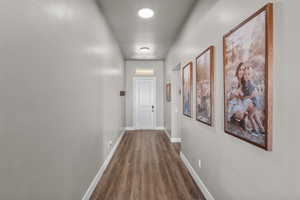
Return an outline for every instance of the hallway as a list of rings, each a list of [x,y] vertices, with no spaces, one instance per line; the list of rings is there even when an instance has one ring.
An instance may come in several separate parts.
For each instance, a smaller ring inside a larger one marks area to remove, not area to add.
[[[299,129],[300,97],[299,36],[300,0],[66,0],[0,0],[0,200],[300,200],[300,138]]]
[[[205,198],[192,179],[180,158],[178,153],[170,142],[166,134],[162,131],[138,131],[130,131],[126,132],[108,167],[104,173],[93,194],[90,200],[177,200],[204,200]]]

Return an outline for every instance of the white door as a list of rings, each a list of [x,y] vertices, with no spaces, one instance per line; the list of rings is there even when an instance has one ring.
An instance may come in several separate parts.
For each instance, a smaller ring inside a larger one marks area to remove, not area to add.
[[[156,98],[155,96],[156,92],[156,81],[155,77],[135,77],[134,80],[134,86],[133,84],[134,92],[134,125],[136,129],[153,129],[155,128],[156,104],[155,102]]]

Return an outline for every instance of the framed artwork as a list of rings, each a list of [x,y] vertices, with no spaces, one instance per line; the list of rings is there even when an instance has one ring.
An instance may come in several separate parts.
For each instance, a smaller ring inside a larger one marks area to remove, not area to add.
[[[272,149],[272,62],[273,40],[273,5],[269,3],[255,13],[223,37],[224,85],[224,124],[225,132],[236,137],[269,151]]]
[[[210,126],[212,126],[212,121],[213,99],[213,92],[214,70],[214,47],[210,46],[199,55],[196,59],[196,120],[197,120]]]
[[[183,106],[183,114],[186,116],[191,117],[192,115],[192,77],[192,62],[190,62],[182,68],[182,86]]]
[[[171,83],[167,83],[166,86],[166,100],[167,102],[171,102]]]

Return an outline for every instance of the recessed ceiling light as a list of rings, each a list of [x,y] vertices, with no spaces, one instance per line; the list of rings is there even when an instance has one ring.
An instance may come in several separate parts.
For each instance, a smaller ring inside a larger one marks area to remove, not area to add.
[[[150,50],[150,48],[148,47],[141,47],[140,50],[142,52],[149,52]]]
[[[154,11],[152,9],[148,8],[143,8],[138,11],[138,15],[142,18],[149,18],[153,17],[154,13]]]

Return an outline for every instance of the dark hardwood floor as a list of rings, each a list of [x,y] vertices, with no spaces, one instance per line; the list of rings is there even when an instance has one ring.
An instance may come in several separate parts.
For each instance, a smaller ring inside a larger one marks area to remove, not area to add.
[[[95,190],[90,200],[204,200],[205,198],[194,182],[184,165],[174,147],[169,141],[166,135],[163,131],[128,131],[125,134],[108,167],[104,173]]]

